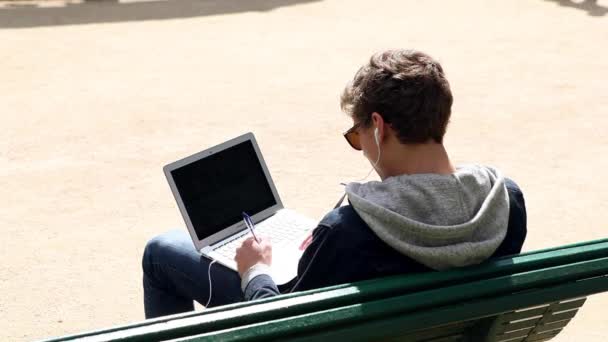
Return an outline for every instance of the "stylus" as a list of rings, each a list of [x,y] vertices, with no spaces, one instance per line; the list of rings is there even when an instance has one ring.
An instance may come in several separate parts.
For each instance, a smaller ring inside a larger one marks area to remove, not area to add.
[[[253,222],[248,214],[244,212],[242,212],[243,220],[251,232],[254,238],[259,245],[260,242],[256,235],[254,231],[254,226]]]

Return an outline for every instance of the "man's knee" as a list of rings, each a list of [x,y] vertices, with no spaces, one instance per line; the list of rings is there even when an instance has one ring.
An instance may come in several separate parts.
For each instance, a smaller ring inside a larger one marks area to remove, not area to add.
[[[180,248],[184,243],[184,233],[181,231],[170,231],[155,237],[148,241],[144,249],[142,260],[142,266],[145,272],[156,263],[166,260],[168,255],[173,251]]]

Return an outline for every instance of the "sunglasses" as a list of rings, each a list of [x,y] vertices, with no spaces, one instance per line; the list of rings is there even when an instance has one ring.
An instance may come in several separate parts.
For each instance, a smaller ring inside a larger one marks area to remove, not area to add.
[[[361,151],[360,137],[359,135],[358,128],[360,127],[361,123],[359,122],[352,127],[343,134],[345,138],[351,147],[356,150]]]

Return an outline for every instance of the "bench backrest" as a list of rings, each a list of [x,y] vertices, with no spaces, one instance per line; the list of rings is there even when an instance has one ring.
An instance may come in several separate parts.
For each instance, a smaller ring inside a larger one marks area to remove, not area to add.
[[[471,339],[475,341],[523,341],[525,335],[526,341],[540,340],[554,336],[572,316],[583,302],[579,298],[608,290],[608,240],[599,240],[492,260],[478,266],[442,272],[398,276],[330,287],[246,303],[240,303],[193,313],[171,316],[120,327],[60,338],[52,341],[64,341],[75,338],[87,337],[102,340],[162,340],[180,338],[187,340],[265,340],[280,339],[303,340],[364,340],[393,339],[436,341],[457,341]]]

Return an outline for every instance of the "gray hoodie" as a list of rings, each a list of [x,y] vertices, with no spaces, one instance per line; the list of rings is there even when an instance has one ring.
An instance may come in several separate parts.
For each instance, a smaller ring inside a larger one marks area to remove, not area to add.
[[[491,256],[501,243],[506,235],[509,217],[509,200],[504,178],[498,170],[480,165],[465,165],[457,168],[456,172],[450,175],[426,174],[402,175],[388,178],[381,182],[351,183],[345,187],[350,202],[355,210],[377,236],[391,247],[417,261],[435,270],[441,270],[480,263]]]

